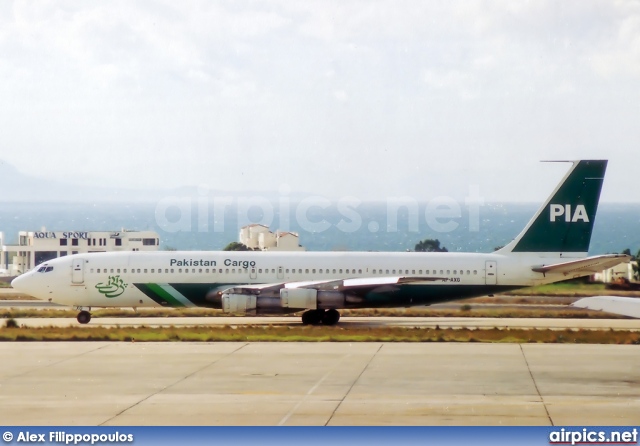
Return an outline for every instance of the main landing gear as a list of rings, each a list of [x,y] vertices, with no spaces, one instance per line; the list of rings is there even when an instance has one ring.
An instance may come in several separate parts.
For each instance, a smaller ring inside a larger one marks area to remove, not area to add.
[[[77,316],[77,321],[81,324],[87,324],[90,322],[91,318],[91,314],[89,311],[83,310],[82,309]]]
[[[302,323],[305,325],[336,325],[340,318],[340,314],[337,310],[333,309],[325,310],[319,309],[314,310],[308,310],[302,314]]]

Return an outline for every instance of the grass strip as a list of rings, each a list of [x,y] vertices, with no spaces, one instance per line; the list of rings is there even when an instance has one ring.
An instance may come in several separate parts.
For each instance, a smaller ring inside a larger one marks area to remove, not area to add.
[[[606,313],[564,306],[550,309],[528,308],[524,307],[514,308],[496,308],[476,307],[471,305],[456,309],[435,309],[431,308],[393,309],[374,309],[344,310],[340,311],[342,317],[468,317],[511,318],[556,318],[595,319],[618,319],[626,317]],[[122,308],[92,310],[92,316],[97,318],[102,317],[136,317],[140,318],[149,317],[229,317],[234,316],[218,310],[200,308],[178,309],[141,309],[136,312],[130,309]],[[0,310],[0,318],[75,318],[78,312],[70,309],[40,309],[18,308],[7,308]],[[291,314],[289,317],[298,319],[301,314]],[[278,315],[282,317],[288,315]]]
[[[108,341],[131,342],[474,342],[497,343],[537,343],[640,344],[640,332],[617,330],[597,330],[501,329],[463,329],[417,328],[399,327],[363,328],[270,326],[172,327],[155,328],[142,326],[138,327],[40,327],[0,328],[0,341],[10,342],[15,341]]]

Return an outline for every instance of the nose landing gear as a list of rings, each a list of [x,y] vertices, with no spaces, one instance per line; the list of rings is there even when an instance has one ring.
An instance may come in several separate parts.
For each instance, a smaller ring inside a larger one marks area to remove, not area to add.
[[[333,309],[326,310],[319,309],[314,310],[308,310],[302,314],[302,323],[305,325],[320,325],[320,324],[329,326],[337,324],[340,318],[340,314],[337,310]]]
[[[91,314],[89,311],[83,310],[82,309],[77,316],[77,321],[81,324],[87,324],[90,322],[91,318]]]

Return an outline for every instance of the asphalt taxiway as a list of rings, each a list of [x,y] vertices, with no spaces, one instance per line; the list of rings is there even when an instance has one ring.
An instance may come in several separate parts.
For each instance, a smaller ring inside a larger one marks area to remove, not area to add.
[[[553,425],[636,425],[640,410],[640,346],[601,345],[406,343],[130,343],[80,342],[28,343],[0,343],[0,417],[4,425]]]

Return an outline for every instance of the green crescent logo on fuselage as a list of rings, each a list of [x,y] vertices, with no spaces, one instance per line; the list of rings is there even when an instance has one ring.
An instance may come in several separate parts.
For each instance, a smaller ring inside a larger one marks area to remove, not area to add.
[[[116,297],[120,295],[126,290],[127,284],[123,282],[119,275],[114,276],[109,276],[106,284],[101,282],[95,285],[96,289],[107,298],[112,298]]]

